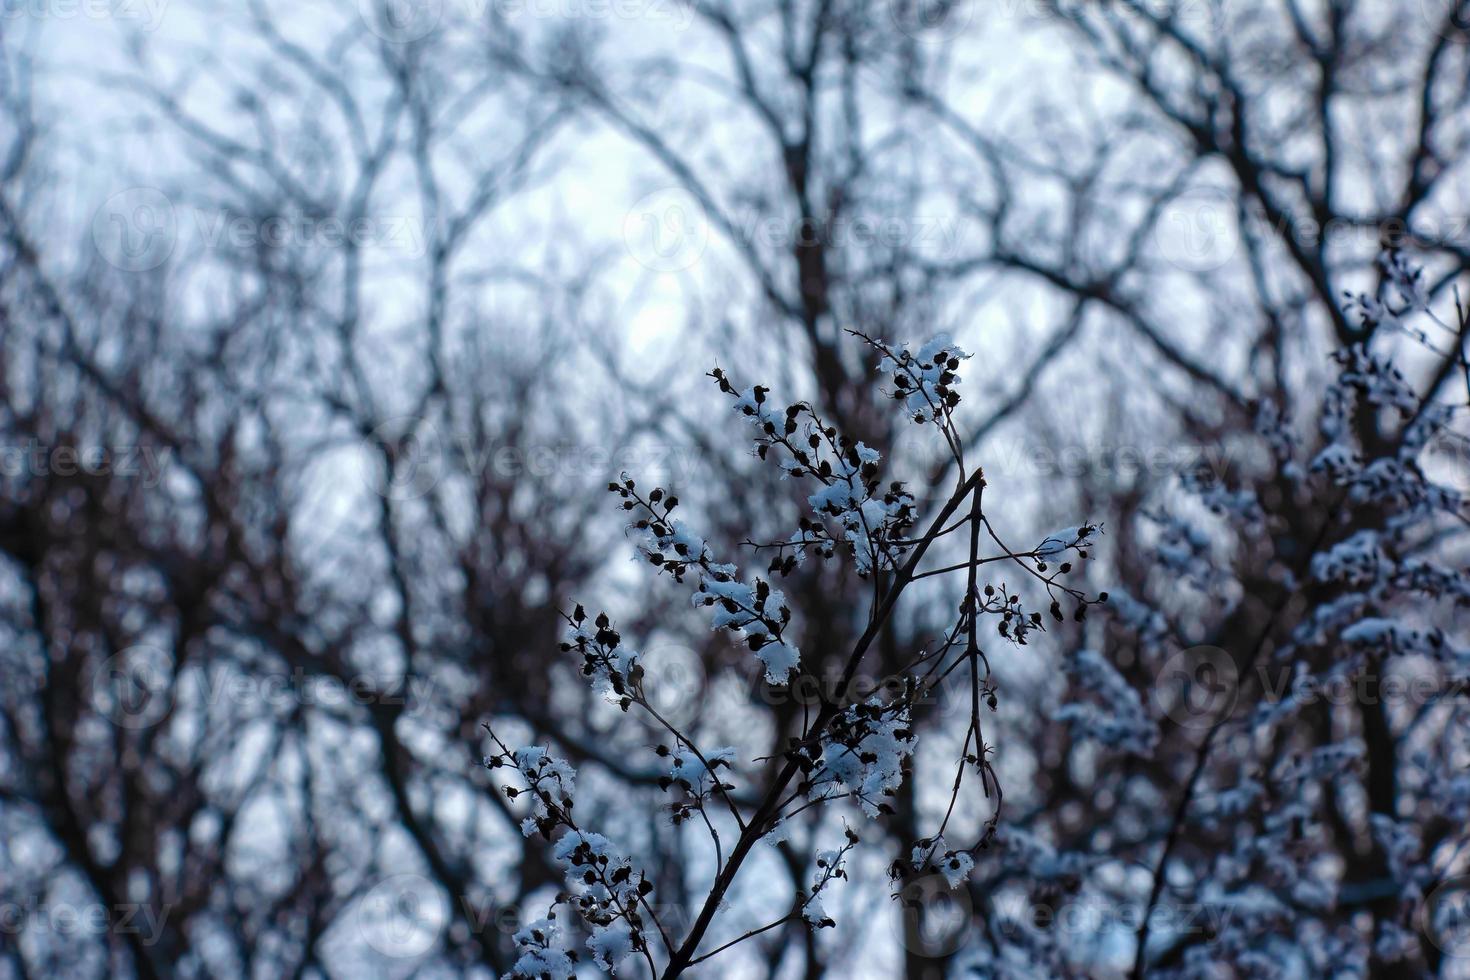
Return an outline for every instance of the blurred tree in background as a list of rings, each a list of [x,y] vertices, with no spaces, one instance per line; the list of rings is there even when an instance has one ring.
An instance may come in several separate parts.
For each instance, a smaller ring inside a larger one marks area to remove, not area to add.
[[[1102,529],[1080,576],[1109,603],[1014,643],[987,636],[999,708],[986,727],[1005,807],[972,780],[956,796],[952,844],[999,829],[965,884],[887,872],[945,813],[969,717],[969,687],[945,688],[914,722],[921,744],[888,814],[864,827],[819,931],[799,916],[732,949],[711,975],[791,976],[1460,975],[1470,946],[1440,919],[1466,901],[1465,526],[1467,373],[1457,291],[1469,261],[1470,4],[1457,0],[1158,0],[538,3],[438,0],[303,4],[127,1],[6,5],[0,44],[0,828],[0,975],[497,975],[513,968],[516,930],[543,915],[564,874],[480,759],[497,751],[481,724],[515,744],[548,745],[578,769],[579,811],[635,854],[669,923],[688,929],[715,873],[703,829],[671,823],[656,730],[596,696],[559,648],[574,601],[608,610],[642,653],[649,701],[700,741],[737,747],[736,807],[761,798],[811,711],[855,692],[833,689],[885,575],[860,579],[851,563],[806,562],[782,580],[802,672],[783,685],[643,564],[605,490],[624,474],[671,489],[714,553],[763,569],[743,543],[789,536],[812,490],[739,451],[731,403],[702,374],[714,367],[811,403],[839,431],[876,449],[930,515],[954,492],[956,459],[934,427],[913,428],[856,332],[901,343],[947,333],[971,353],[955,429],[988,481],[991,511],[1029,543],[1086,519]],[[737,882],[705,951],[786,911],[842,831],[836,812],[812,809]],[[860,678],[877,690],[952,626],[964,577],[938,576],[914,589],[863,659]],[[101,910],[102,921],[63,929],[57,910]]]

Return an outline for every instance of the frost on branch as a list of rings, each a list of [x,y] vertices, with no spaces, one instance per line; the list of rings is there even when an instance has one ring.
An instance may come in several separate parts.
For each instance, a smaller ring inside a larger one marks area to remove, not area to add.
[[[1089,700],[1072,700],[1061,706],[1053,717],[1068,726],[1075,740],[1094,740],[1106,747],[1145,757],[1150,756],[1159,736],[1158,725],[1148,714],[1136,689],[1097,651],[1083,649],[1075,653],[1067,669],[1076,693],[1089,695]]]
[[[1437,628],[1427,630],[1417,629],[1384,617],[1370,617],[1361,620],[1342,630],[1339,637],[1351,650],[1367,652],[1376,657],[1416,655],[1440,661],[1463,669],[1470,665],[1470,653],[1447,640],[1443,631]]]
[[[1144,516],[1157,527],[1159,538],[1153,553],[1159,565],[1178,580],[1201,592],[1219,595],[1223,592],[1226,575],[1213,554],[1210,536],[1199,524],[1187,518],[1161,508],[1146,512]]]
[[[858,442],[846,455],[839,457],[834,481],[808,497],[808,503],[818,516],[828,518],[841,527],[860,574],[870,573],[876,560],[888,559],[890,566],[903,551],[902,546],[884,546],[912,524],[914,498],[898,483],[892,484],[885,492],[879,493],[876,481],[867,481],[866,477],[875,474],[881,454]]]
[[[799,651],[784,640],[783,631],[792,618],[784,594],[758,577],[750,585],[737,580],[735,565],[714,566],[709,577],[702,577],[692,600],[695,605],[710,608],[712,628],[738,632],[765,667],[765,677],[770,683],[782,684],[799,665]]]
[[[1354,413],[1356,396],[1360,396],[1364,403],[1375,408],[1395,410],[1404,420],[1410,418],[1419,407],[1421,400],[1388,356],[1370,351],[1360,343],[1336,352],[1333,356],[1339,370],[1337,382],[1329,391],[1327,403],[1329,410],[1323,421],[1325,435],[1342,438],[1347,435],[1346,425]]]
[[[525,925],[515,933],[513,939],[518,955],[511,971],[504,975],[504,980],[574,980],[576,953],[562,948],[560,930],[552,918],[545,918]]]
[[[816,869],[813,876],[810,894],[798,902],[801,914],[812,928],[829,928],[836,925],[835,921],[827,914],[821,897],[825,889],[836,879],[846,880],[845,859],[850,850],[858,843],[859,837],[850,829],[844,828],[845,842],[838,850],[823,849],[815,853]]]
[[[1390,571],[1391,566],[1379,545],[1379,532],[1372,530],[1362,530],[1313,557],[1311,565],[1313,577],[1318,581],[1357,590],[1377,588]]]
[[[544,747],[530,746],[517,749],[510,753],[487,757],[485,761],[487,768],[496,769],[509,764],[515,768],[525,782],[525,789],[506,787],[506,796],[514,799],[523,794],[530,799],[532,814],[521,822],[522,832],[528,837],[538,832],[548,838],[572,807],[572,797],[575,787],[575,770],[568,763],[553,756]]]
[[[910,856],[910,870],[916,874],[938,873],[942,875],[950,888],[956,888],[966,881],[974,867],[974,859],[968,851],[951,848],[942,834],[932,839],[924,838],[914,843]]]
[[[1383,273],[1383,278],[1376,296],[1360,293],[1349,297],[1348,310],[1357,312],[1361,323],[1367,328],[1382,327],[1389,331],[1407,334],[1422,342],[1428,341],[1428,334],[1420,328],[1412,326],[1403,319],[1406,314],[1427,312],[1429,308],[1429,294],[1425,287],[1423,270],[1412,263],[1404,253],[1397,251],[1388,251],[1379,256],[1378,264]]]
[[[811,799],[832,799],[851,795],[869,817],[875,818],[881,813],[892,813],[894,808],[888,802],[902,783],[904,764],[914,747],[914,737],[910,724],[910,708],[904,700],[885,704],[876,696],[841,712],[824,735],[815,754],[799,748],[803,768],[811,772],[808,783]]]
[[[604,835],[574,829],[561,837],[554,846],[553,857],[567,869],[567,881],[575,893],[575,905],[593,930],[587,944],[593,952],[596,963],[605,970],[614,971],[621,960],[644,945],[640,903],[653,887],[622,853]]]
[[[971,356],[942,334],[921,345],[915,353],[907,343],[896,349],[882,341],[865,338],[881,355],[880,367],[890,375],[892,397],[903,402],[911,419],[917,423],[933,422],[948,423],[952,411],[959,403],[960,397],[954,386],[959,383],[958,370],[961,362]]]
[[[1069,551],[1076,553],[1084,559],[1087,555],[1086,551],[1091,535],[1098,529],[1093,525],[1081,525],[1060,530],[1047,535],[1033,550],[1033,556],[1042,560],[1051,560],[1059,558]]]
[[[569,620],[569,629],[561,648],[563,652],[577,651],[582,657],[581,673],[593,681],[594,688],[597,692],[608,696],[626,710],[631,702],[630,689],[641,681],[644,669],[638,662],[638,654],[621,643],[621,635],[614,629],[605,613],[600,613],[589,626],[584,608],[578,604]]]
[[[718,770],[731,767],[737,751],[732,747],[722,747],[710,751],[701,758],[692,752],[675,749],[660,745],[657,750],[659,755],[669,757],[668,774],[660,779],[660,787],[666,789],[676,784],[697,801],[707,800],[717,789],[731,790],[733,786],[722,782]]]
[[[615,973],[619,963],[634,951],[646,954],[648,945],[641,906],[653,887],[606,836],[580,828],[573,817],[575,769],[543,748],[534,746],[511,750],[490,733],[500,751],[484,760],[488,769],[512,768],[520,775],[525,787],[507,786],[503,791],[512,801],[525,794],[531,798],[532,814],[521,823],[527,837],[538,832],[549,841],[560,830],[553,847],[553,857],[565,870],[574,905],[591,931],[587,944],[600,968]],[[529,928],[515,938],[522,955],[510,977],[540,975],[522,972],[522,964],[548,969],[575,960],[575,955],[553,949],[558,932],[553,928]]]
[[[767,681],[783,684],[800,663],[799,649],[785,641],[784,633],[793,616],[783,594],[758,576],[749,585],[741,580],[735,564],[715,562],[705,541],[670,515],[678,503],[677,498],[656,487],[645,497],[638,492],[634,479],[625,477],[621,483],[609,483],[609,490],[621,497],[623,510],[637,514],[633,527],[641,554],[651,565],[680,582],[692,571],[699,581],[692,597],[693,605],[711,610],[711,627],[737,633],[765,667]]]
[[[858,574],[866,576],[876,568],[895,567],[908,546],[902,540],[915,519],[914,498],[900,481],[883,482],[879,477],[881,457],[877,451],[840,433],[824,421],[807,401],[792,404],[779,411],[772,409],[767,388],[756,386],[738,392],[720,368],[711,372],[721,391],[735,398],[735,411],[757,429],[755,441],[757,455],[763,460],[775,453],[785,477],[813,481],[821,486],[806,498],[814,516],[801,518],[797,532],[774,547],[777,553],[770,567],[771,573],[789,574],[810,549],[825,559],[834,556],[839,544],[853,558]]]

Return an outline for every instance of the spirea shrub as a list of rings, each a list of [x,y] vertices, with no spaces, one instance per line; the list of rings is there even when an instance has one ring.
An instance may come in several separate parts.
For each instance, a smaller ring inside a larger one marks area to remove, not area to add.
[[[847,562],[875,587],[866,598],[866,628],[843,658],[843,678],[832,690],[845,693],[908,590],[920,579],[947,575],[962,584],[954,621],[891,685],[859,700],[827,693],[798,733],[787,736],[773,780],[738,792],[746,762],[729,746],[705,746],[663,717],[645,693],[644,664],[606,614],[572,608],[562,648],[593,686],[626,712],[643,712],[667,737],[651,750],[666,765],[656,785],[669,795],[672,820],[705,827],[716,861],[707,892],[681,935],[661,921],[650,878],[615,842],[583,824],[575,811],[575,772],[548,747],[508,747],[493,733],[487,766],[513,775],[503,789],[515,804],[527,799],[524,833],[544,839],[566,874],[566,889],[544,919],[517,932],[514,978],[570,977],[580,956],[566,938],[580,928],[596,965],[611,972],[633,957],[652,975],[671,977],[760,933],[798,919],[814,930],[834,925],[821,900],[847,873],[845,859],[861,838],[849,825],[815,856],[809,884],[769,924],[717,944],[711,937],[728,893],[759,841],[780,839],[791,816],[816,806],[838,807],[873,820],[894,812],[891,800],[907,777],[918,738],[915,716],[933,705],[939,685],[956,676],[968,685],[969,724],[954,766],[950,812],[966,780],[978,780],[993,808],[978,838],[952,841],[949,814],[894,862],[894,877],[932,873],[961,888],[997,831],[1003,797],[983,723],[999,702],[981,639],[1023,644],[1049,621],[1085,617],[1088,608],[1105,600],[1071,584],[1101,529],[1086,523],[1047,535],[1031,549],[1012,549],[985,511],[985,475],[965,458],[966,439],[956,420],[961,367],[969,355],[943,336],[915,348],[855,335],[875,355],[895,404],[914,425],[935,427],[953,455],[954,489],[927,514],[877,451],[837,430],[811,402],[780,403],[765,385],[740,386],[719,368],[709,375],[732,406],[733,423],[748,425],[756,455],[808,487],[807,510],[788,537],[746,545],[764,569],[752,574],[731,556],[716,555],[697,527],[683,518],[671,488],[642,486],[629,474],[607,487],[626,516],[638,558],[685,591],[712,629],[728,632],[745,646],[768,684],[791,684],[803,671],[803,655],[792,640],[797,616],[778,583],[806,561]],[[961,561],[943,565],[927,560],[944,538],[955,542]],[[1024,591],[981,572],[1032,582]],[[578,926],[561,917],[560,908],[573,910]]]

